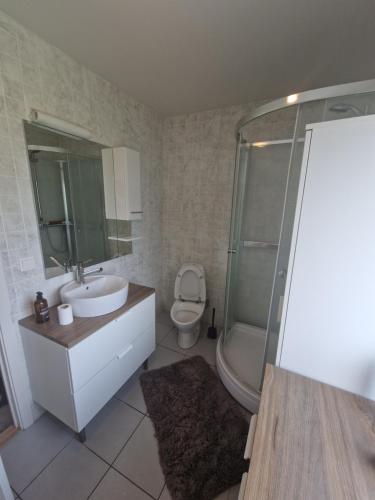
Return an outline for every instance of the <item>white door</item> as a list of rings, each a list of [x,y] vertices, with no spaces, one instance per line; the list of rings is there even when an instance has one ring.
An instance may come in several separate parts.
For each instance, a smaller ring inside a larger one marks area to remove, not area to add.
[[[292,245],[291,264],[288,274],[286,295],[278,354],[279,366],[375,400],[375,116],[366,116],[316,124],[307,127],[306,141]]]
[[[13,500],[15,497],[11,490],[6,472],[4,468],[3,463],[1,456],[0,457],[0,500]]]

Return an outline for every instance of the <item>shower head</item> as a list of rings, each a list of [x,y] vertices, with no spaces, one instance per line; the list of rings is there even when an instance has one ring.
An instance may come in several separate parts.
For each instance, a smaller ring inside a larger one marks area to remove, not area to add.
[[[331,111],[341,113],[345,113],[350,111],[357,116],[360,116],[365,114],[364,112],[357,107],[353,105],[345,103],[336,103],[338,104],[334,104],[328,109]]]

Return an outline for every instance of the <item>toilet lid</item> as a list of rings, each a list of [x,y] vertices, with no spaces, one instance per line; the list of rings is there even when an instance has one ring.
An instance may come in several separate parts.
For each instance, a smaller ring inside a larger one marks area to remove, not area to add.
[[[203,266],[196,264],[184,264],[178,272],[175,283],[175,299],[196,302],[205,302],[206,298],[206,291],[204,271]]]

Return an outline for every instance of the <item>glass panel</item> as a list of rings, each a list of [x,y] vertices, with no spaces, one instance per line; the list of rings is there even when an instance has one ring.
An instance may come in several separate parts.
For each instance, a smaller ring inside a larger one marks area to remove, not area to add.
[[[237,286],[238,255],[240,242],[240,234],[242,215],[242,211],[248,156],[248,149],[239,143],[237,147],[235,173],[233,195],[231,221],[230,238],[228,256],[226,292],[225,297],[225,311],[224,340],[232,327],[234,322],[234,317],[235,293]]]
[[[275,363],[280,325],[282,307],[284,298],[285,282],[289,260],[290,249],[295,213],[304,144],[305,130],[307,124],[322,121],[326,102],[322,100],[300,105],[297,119],[296,132],[296,139],[293,145],[290,164],[284,210],[275,275],[267,329],[267,346],[265,359],[265,363]]]
[[[223,352],[226,361],[241,382],[256,391],[260,389],[264,356],[266,345],[266,331],[272,292],[283,209],[292,142],[292,136],[295,125],[296,108],[292,109],[288,108],[285,113],[279,112],[261,119],[261,124],[253,124],[247,127],[247,132],[253,140],[249,140],[239,148],[236,172],[232,214],[230,248],[236,253],[229,253],[226,298],[225,338]]]
[[[293,147],[285,206],[278,258],[277,263],[268,326],[267,345],[265,363],[275,363],[280,325],[282,307],[284,298],[285,280],[288,267],[291,241],[294,221],[304,143],[306,124],[324,121],[348,118],[365,114],[375,114],[375,93],[366,93],[368,94],[353,95],[338,97],[300,104],[296,130],[296,141]]]
[[[375,92],[362,94],[352,95],[330,98],[326,100],[324,115],[322,121],[328,121],[364,115],[373,114],[375,113]]]
[[[74,155],[70,155],[69,160],[69,172],[73,210],[74,214],[74,229],[76,242],[77,260],[82,262],[87,265],[90,265],[102,262],[119,254],[117,248],[112,241],[110,246],[106,233],[106,226],[104,196],[102,162],[98,159]],[[110,255],[111,251],[115,255]]]
[[[61,274],[61,270],[53,259],[57,259],[61,263],[67,264],[74,261],[74,234],[72,230],[72,210],[70,201],[67,171],[67,154],[50,151],[35,151],[30,153],[30,164],[35,203],[39,225],[40,236],[46,276],[51,277]]]
[[[246,323],[266,329],[277,253],[283,203],[290,155],[291,143],[281,144],[272,144],[262,147],[251,147],[246,181],[241,232],[241,242],[239,252],[239,274],[235,297],[237,321]],[[265,247],[259,246],[265,243]]]

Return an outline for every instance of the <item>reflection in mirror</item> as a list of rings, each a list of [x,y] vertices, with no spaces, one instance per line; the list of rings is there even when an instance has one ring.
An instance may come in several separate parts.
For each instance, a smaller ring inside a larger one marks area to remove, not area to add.
[[[117,235],[130,235],[131,228],[129,221],[118,221],[116,217],[112,219],[106,219],[103,176],[102,151],[105,146],[85,140],[69,137],[58,132],[25,122],[24,124],[35,204],[46,276],[48,278],[67,272],[79,261],[88,266],[132,252],[132,242],[120,242]],[[115,199],[115,184],[106,188],[106,197]],[[107,190],[114,190],[110,194]]]

